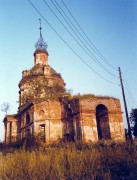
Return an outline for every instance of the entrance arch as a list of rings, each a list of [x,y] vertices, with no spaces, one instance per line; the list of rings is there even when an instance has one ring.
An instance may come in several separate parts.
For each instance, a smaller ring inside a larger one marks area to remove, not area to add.
[[[109,121],[108,114],[108,110],[106,106],[102,104],[101,104],[97,106],[96,109],[96,119],[97,123],[98,139],[102,140],[100,139],[106,139],[106,140],[111,138],[110,133]]]
[[[72,109],[70,108],[68,108],[67,117],[68,115],[68,131],[72,139],[73,141],[74,139],[74,127],[73,120]]]

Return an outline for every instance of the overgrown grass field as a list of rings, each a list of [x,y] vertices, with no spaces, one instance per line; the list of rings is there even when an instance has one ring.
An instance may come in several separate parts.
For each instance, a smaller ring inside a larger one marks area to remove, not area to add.
[[[5,150],[1,153],[0,158],[0,180],[74,180],[108,180],[137,180],[137,147],[133,144],[116,144],[113,142],[100,142],[97,144],[75,144],[71,143],[56,145],[48,147],[42,147],[38,149],[19,149],[21,150],[13,149],[8,149],[9,153]]]

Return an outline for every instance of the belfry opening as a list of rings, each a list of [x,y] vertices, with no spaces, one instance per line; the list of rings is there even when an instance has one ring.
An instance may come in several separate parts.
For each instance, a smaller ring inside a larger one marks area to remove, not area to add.
[[[96,109],[96,119],[97,125],[98,139],[104,139],[106,140],[111,138],[110,133],[109,121],[108,114],[108,110],[106,106],[102,104],[101,104],[97,106]]]

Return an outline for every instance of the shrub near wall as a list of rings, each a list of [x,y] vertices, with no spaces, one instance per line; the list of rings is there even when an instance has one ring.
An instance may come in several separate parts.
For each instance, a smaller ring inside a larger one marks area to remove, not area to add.
[[[121,144],[117,144],[111,143],[111,144],[99,142],[99,143],[95,145],[91,144],[83,144],[85,145],[77,144],[77,145],[69,143],[70,144],[65,144],[58,146],[50,147],[46,148],[42,148],[36,151],[34,150],[24,151],[26,150],[19,150],[12,153],[0,156],[0,179],[5,179],[9,180],[13,179],[17,180],[55,180],[66,180],[77,179],[82,180],[80,179],[107,180],[115,180],[124,179],[137,180],[137,154],[135,145]]]

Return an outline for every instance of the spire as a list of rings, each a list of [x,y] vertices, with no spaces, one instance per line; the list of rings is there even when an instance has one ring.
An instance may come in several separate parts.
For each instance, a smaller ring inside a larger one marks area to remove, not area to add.
[[[42,37],[42,34],[41,29],[42,31],[41,23],[41,19],[39,19],[40,26],[39,30],[40,28],[40,37]]]
[[[40,36],[38,40],[35,45],[36,50],[46,50],[47,52],[47,47],[48,47],[47,43],[43,40],[42,33],[41,20],[42,19],[39,19],[40,27],[39,28],[40,32]]]

